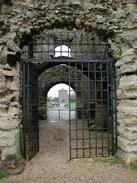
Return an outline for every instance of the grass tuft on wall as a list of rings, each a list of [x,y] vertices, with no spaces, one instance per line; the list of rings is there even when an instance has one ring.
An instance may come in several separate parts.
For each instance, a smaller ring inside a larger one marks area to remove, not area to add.
[[[137,160],[134,160],[131,164],[131,169],[136,170],[137,170]]]
[[[2,170],[0,170],[0,180],[4,178],[8,177],[8,173]]]

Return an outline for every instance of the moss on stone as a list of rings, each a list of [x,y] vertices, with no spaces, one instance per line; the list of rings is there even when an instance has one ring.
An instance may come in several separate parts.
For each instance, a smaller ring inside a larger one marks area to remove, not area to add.
[[[8,173],[2,170],[0,170],[0,180],[4,178],[8,177]]]

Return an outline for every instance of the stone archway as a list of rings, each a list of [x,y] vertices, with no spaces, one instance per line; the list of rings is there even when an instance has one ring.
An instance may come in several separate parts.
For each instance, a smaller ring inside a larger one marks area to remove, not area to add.
[[[1,37],[0,41],[1,43],[0,47],[1,57],[1,92],[2,96],[1,103],[1,115],[0,134],[2,159],[5,159],[9,155],[19,153],[19,140],[18,136],[21,122],[21,117],[20,102],[21,98],[20,91],[20,60],[21,48],[25,41],[35,32],[40,32],[44,29],[51,29],[55,27],[71,29],[79,29],[96,32],[100,34],[105,34],[104,39],[107,39],[111,47],[114,57],[117,61],[116,65],[117,79],[117,96],[118,100],[117,104],[118,108],[117,113],[117,120],[119,124],[118,129],[119,134],[118,137],[118,148],[120,153],[125,159],[128,162],[136,158],[137,154],[136,141],[134,137],[136,133],[136,109],[135,111],[136,103],[136,71],[137,67],[136,60],[136,8],[135,1],[105,2],[87,2],[83,4],[79,2],[57,2],[51,5],[40,2],[34,3],[25,1],[21,2],[17,1],[17,4],[12,2],[12,6],[3,3],[0,5],[2,18],[0,31]],[[10,16],[8,21],[6,14],[9,15],[12,11],[12,16]],[[3,7],[8,5],[8,11]],[[22,16],[17,12],[22,12]]]
[[[77,116],[81,116],[81,123],[77,123],[77,118],[75,121],[77,127],[75,131],[71,125],[71,119],[70,122],[70,126],[69,130],[74,132],[73,136],[77,136],[78,131],[84,130],[87,136],[90,136],[92,131],[99,133],[102,131],[102,134],[105,133],[106,141],[105,140],[106,145],[104,147],[104,136],[96,135],[95,139],[102,142],[98,142],[103,145],[99,148],[96,144],[91,154],[91,147],[89,142],[86,153],[86,157],[90,157],[93,152],[94,154],[94,149],[101,149],[95,151],[97,155],[107,155],[111,152],[114,153],[116,145],[116,138],[115,131],[116,125],[114,125],[115,121],[115,117],[113,117],[115,113],[114,80],[113,60],[109,51],[108,46],[103,39],[96,34],[79,31],[71,31],[56,29],[50,31],[45,31],[40,35],[34,35],[32,39],[23,50],[24,53],[22,59],[29,60],[24,64],[23,71],[23,95],[23,125],[24,133],[25,153],[28,159],[32,158],[38,151],[38,135],[37,98],[37,87],[37,78],[46,68],[46,71],[42,79],[45,83],[45,92],[57,80],[65,79],[69,84],[69,86],[74,86],[76,94],[77,102]],[[58,45],[64,45],[67,44],[71,50],[71,57],[62,56],[60,57],[55,57],[56,47]],[[75,147],[75,151],[83,149],[82,157],[85,158],[84,145],[80,148]],[[72,157],[72,152],[75,146],[70,145],[70,160]],[[86,137],[83,131],[83,144],[88,142]],[[65,71],[60,67],[53,69],[59,65],[66,65]],[[73,137],[70,135],[70,141],[73,141]],[[81,140],[80,136],[75,141],[79,141]],[[64,71],[65,75],[59,77]],[[74,158],[79,158],[77,154]],[[78,128],[78,124],[82,125]],[[91,141],[92,137],[88,139]],[[94,136],[93,132],[91,136]],[[38,73],[36,77],[34,76]]]
[[[39,105],[39,110],[41,118],[45,118],[46,117],[46,105],[44,105],[45,107],[43,107],[43,103],[44,104],[46,104],[47,98],[47,94],[50,89],[51,88],[55,85],[61,83],[63,83],[69,85],[68,72],[68,66],[65,64],[61,64],[56,66],[55,66],[47,70],[41,75],[40,74],[39,81],[39,98],[40,102]],[[77,108],[80,108],[81,106],[82,101],[81,96],[82,95],[81,92],[77,92],[76,94],[79,100],[78,102],[77,100]],[[81,91],[82,91],[81,86],[81,84],[79,80],[78,86],[78,90]],[[72,81],[71,86],[74,90],[74,92],[76,88],[75,83],[73,83]],[[74,77],[74,76],[71,72],[71,77],[73,81]],[[88,85],[88,81],[85,85],[85,89]],[[81,74],[80,70],[78,74],[81,75]],[[86,79],[86,76],[85,77]]]

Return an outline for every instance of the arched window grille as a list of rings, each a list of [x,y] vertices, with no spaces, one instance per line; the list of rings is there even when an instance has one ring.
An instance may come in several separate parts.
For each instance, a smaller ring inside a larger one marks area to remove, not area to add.
[[[64,45],[60,45],[56,47],[55,50],[55,55],[53,56],[58,57],[71,57],[71,50],[68,46]]]

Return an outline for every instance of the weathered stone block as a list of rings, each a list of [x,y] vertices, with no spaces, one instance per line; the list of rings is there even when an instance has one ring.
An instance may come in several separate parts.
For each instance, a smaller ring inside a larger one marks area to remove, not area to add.
[[[128,50],[126,47],[126,50],[121,57],[122,58],[118,60],[116,64],[117,74],[121,74],[135,71],[137,70],[137,57],[135,53],[134,54],[134,49]]]
[[[128,45],[130,45],[130,47],[129,49],[128,47],[129,51],[127,49],[128,52],[133,49],[133,48],[136,43],[137,35],[137,30],[135,29],[130,30],[132,29],[128,30],[126,30],[126,31],[119,35],[123,40],[123,42],[124,42]],[[125,55],[125,54],[128,55],[127,53],[122,54]],[[130,49],[131,47],[132,49]]]
[[[137,153],[128,153],[121,149],[118,149],[118,150],[116,154],[117,156],[125,162],[130,165],[132,161],[133,162],[135,160],[137,160]]]
[[[1,8],[1,13],[4,15],[10,14],[12,10],[12,7],[10,6],[6,6],[8,5],[3,4]]]
[[[129,140],[132,141],[136,141],[137,143],[137,127],[126,127],[124,130],[124,137]]]
[[[118,146],[119,148],[124,150],[125,151],[129,153],[136,152],[137,154],[137,141],[130,141],[124,138],[125,137],[118,136]]]
[[[9,107],[8,105],[4,104],[0,104],[0,113],[2,113],[7,112],[7,111]]]
[[[17,71],[15,69],[9,70],[4,70],[4,69],[1,71],[4,76],[7,76],[12,77],[17,76]]]
[[[137,112],[137,107],[135,108],[136,107],[131,107],[120,105],[122,106],[118,106],[118,108],[117,106],[118,112],[125,114],[125,116],[132,116],[137,117],[137,114],[136,110]]]
[[[137,75],[128,75],[130,76],[125,76],[120,78],[118,90],[119,88],[122,89],[137,89]]]
[[[21,50],[13,40],[8,40],[6,46],[7,44],[7,46],[10,52],[11,51],[17,53],[21,51]]]
[[[0,90],[5,90],[5,86],[4,88],[5,85],[4,82],[0,82]]]
[[[124,124],[120,124],[119,126],[118,124],[118,134],[121,136],[123,136],[124,132],[124,128],[125,128]],[[119,121],[118,120],[118,122],[119,122]]]
[[[19,91],[19,86],[18,81],[13,80],[15,81],[11,82],[12,81],[6,81],[5,83],[5,87],[7,90],[14,91]]]
[[[16,130],[14,130],[4,131],[0,130],[0,146],[3,147],[11,147],[15,146],[16,142]]]
[[[137,89],[128,89],[130,90],[126,89],[128,90],[124,89],[126,90],[122,89],[118,89],[117,92],[117,98],[120,99],[135,99],[136,101],[137,97]]]
[[[119,123],[121,128],[122,126],[122,131],[124,127],[133,127],[137,126],[137,117],[135,116],[129,116],[124,114],[126,113],[121,113],[119,112],[117,116],[118,125]]]
[[[137,153],[127,153],[124,157],[123,159],[126,163],[130,165],[134,160],[137,160]]]
[[[2,160],[5,160],[7,156],[8,157],[10,155],[15,155],[16,153],[16,146],[15,145],[11,147],[5,147],[2,151]]]
[[[16,117],[12,116],[14,117],[10,116],[9,117],[7,116],[3,117],[0,117],[1,118],[0,123],[0,129],[3,130],[7,130],[16,129],[17,128],[19,124],[19,120],[18,117]]]
[[[19,107],[14,106],[16,107],[11,106],[8,111],[9,114],[14,114],[14,116],[18,116],[19,112]]]
[[[5,81],[5,77],[4,76],[1,72],[0,70],[0,81],[1,83]]]

